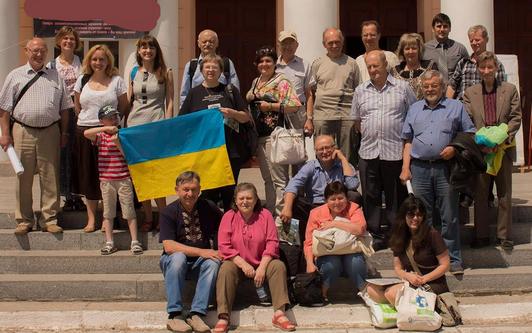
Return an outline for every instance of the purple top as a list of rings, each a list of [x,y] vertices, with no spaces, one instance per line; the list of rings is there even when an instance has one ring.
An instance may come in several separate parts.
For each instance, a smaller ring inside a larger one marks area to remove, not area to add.
[[[259,213],[254,212],[247,224],[240,212],[236,212],[230,210],[224,214],[219,228],[218,239],[218,249],[224,260],[231,259],[238,255],[251,265],[256,268],[259,264],[263,256],[270,256],[273,258],[279,258],[279,242],[276,227],[271,213],[267,209],[262,209]]]

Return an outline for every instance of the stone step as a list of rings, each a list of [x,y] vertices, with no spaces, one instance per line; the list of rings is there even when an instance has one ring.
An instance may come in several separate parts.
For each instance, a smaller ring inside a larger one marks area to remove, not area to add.
[[[0,274],[0,300],[33,301],[127,301],[165,301],[165,290],[162,274],[156,274]],[[479,295],[524,293],[532,292],[532,266],[521,266],[517,267],[486,269],[475,269],[467,270],[460,281],[448,274],[447,279],[450,289],[458,295]],[[329,295],[331,300],[358,301],[352,283],[346,279],[339,279],[337,283],[330,288]],[[252,304],[258,301],[255,289],[250,280],[238,287],[237,296],[240,305]],[[194,289],[193,282],[189,281],[184,289],[184,299],[190,301]],[[393,271],[383,271],[383,276],[394,276]]]
[[[33,250],[29,251],[17,250],[7,250],[0,253],[0,274],[139,274],[160,273],[159,262],[161,250],[146,250],[143,255],[137,256],[133,255],[127,250],[121,251],[109,256],[101,256],[98,250],[68,250],[64,251],[58,250]],[[465,267],[472,268],[499,268],[521,266],[532,266],[532,244],[524,244],[516,246],[510,254],[496,247],[477,249],[464,248],[463,253],[463,259]],[[388,250],[381,250],[374,255],[368,260],[379,270],[393,270],[392,252]]]
[[[58,224],[65,229],[82,229],[86,224],[86,212],[74,211],[72,212],[63,212],[58,215]],[[515,223],[532,223],[532,206],[524,205],[515,205],[512,207],[513,221]],[[14,229],[16,225],[14,213],[0,212],[0,229]],[[467,210],[462,209],[461,214],[465,215],[469,214],[471,222],[473,221],[473,207],[471,207]],[[493,219],[490,223],[494,224],[497,212],[497,208],[490,208],[490,212]],[[137,212],[137,217],[140,223],[144,220],[144,213],[139,209]],[[101,209],[99,209],[97,213],[97,223],[98,227],[101,226]],[[154,218],[157,218],[157,208],[153,206]],[[128,224],[124,221],[120,221],[122,227],[126,228]],[[175,201],[175,197],[170,197],[167,202]],[[38,217],[41,212],[36,211],[34,216]]]
[[[96,250],[100,249],[104,241],[104,237],[102,233],[98,231],[91,233],[84,233],[81,229],[73,230],[67,230],[62,234],[53,235],[48,233],[34,230],[26,235],[20,236],[13,235],[14,229],[0,229],[0,250]],[[532,243],[532,223],[513,223],[513,239],[516,244],[528,244]],[[158,232],[153,232],[143,233],[139,231],[139,239],[147,250],[162,249],[162,245],[158,241]],[[130,238],[128,230],[114,230],[114,241],[118,249],[123,250],[129,249],[130,243]],[[472,224],[461,226],[461,241],[464,248],[468,247],[473,235]],[[492,241],[495,239],[495,225],[490,225]]]

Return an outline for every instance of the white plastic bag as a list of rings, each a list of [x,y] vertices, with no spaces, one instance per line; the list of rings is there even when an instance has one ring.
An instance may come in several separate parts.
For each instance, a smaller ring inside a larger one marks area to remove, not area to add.
[[[367,306],[368,306],[372,323],[373,326],[379,328],[391,328],[396,327],[397,315],[397,311],[392,305],[388,304],[380,304],[373,301],[366,292],[359,292],[358,295],[363,299]]]
[[[303,129],[289,129],[278,126],[273,131],[270,136],[271,138],[271,150],[270,159],[272,163],[285,165],[298,164],[305,162],[307,160],[307,156],[305,146],[305,139]]]
[[[416,331],[436,331],[442,326],[442,320],[438,313],[435,312],[436,294],[420,289],[421,288],[414,289],[410,287],[407,281],[399,291],[396,298],[397,320],[397,326],[399,330]]]

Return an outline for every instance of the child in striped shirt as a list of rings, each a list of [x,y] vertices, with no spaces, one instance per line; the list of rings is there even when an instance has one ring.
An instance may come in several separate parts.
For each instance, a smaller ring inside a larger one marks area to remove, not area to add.
[[[143,254],[142,244],[138,241],[137,230],[137,223],[136,214],[133,201],[133,187],[130,176],[129,171],[122,152],[118,137],[119,114],[115,107],[110,105],[106,105],[99,110],[98,117],[103,126],[85,130],[84,135],[98,147],[98,166],[103,208],[103,226],[105,230],[105,235],[106,241],[105,245],[101,250],[101,255],[108,255],[117,251],[113,239],[113,222],[116,212],[116,203],[117,193],[120,202],[123,218],[127,220],[132,240],[131,245],[131,252],[134,254]]]

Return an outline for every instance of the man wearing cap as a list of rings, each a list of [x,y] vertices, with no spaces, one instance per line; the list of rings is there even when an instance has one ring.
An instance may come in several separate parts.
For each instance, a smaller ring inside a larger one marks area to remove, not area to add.
[[[308,96],[307,105],[307,121],[304,127],[310,131],[314,130],[316,135],[327,134],[333,137],[338,147],[346,157],[350,163],[356,165],[356,152],[353,148],[357,141],[354,129],[354,119],[350,113],[353,93],[359,82],[359,69],[354,59],[343,53],[344,36],[338,28],[328,28],[323,32],[322,41],[323,45],[327,51],[326,55],[317,59],[312,63],[310,73],[310,88],[311,92]]]
[[[199,33],[197,43],[198,47],[200,50],[200,57],[192,59],[185,65],[181,86],[179,105],[181,107],[190,89],[199,85],[204,81],[204,79],[199,66],[206,55],[215,55],[219,44],[218,36],[216,32],[209,29],[205,29]],[[226,85],[230,83],[236,87],[240,92],[240,83],[233,63],[228,57],[223,57],[224,68],[219,78],[219,82]]]
[[[24,168],[24,172],[17,177],[15,217],[17,224],[14,234],[23,235],[31,230],[35,222],[32,201],[32,187],[35,172],[39,175],[41,195],[40,195],[42,231],[53,233],[62,233],[62,228],[57,225],[57,214],[60,208],[59,199],[59,159],[60,145],[65,145],[68,139],[68,110],[73,108],[73,102],[66,90],[63,80],[58,75],[57,70],[44,67],[48,49],[45,42],[39,38],[33,38],[26,44],[25,53],[28,60],[26,64],[11,71],[7,76],[0,94],[0,127],[2,131],[0,138],[0,145],[5,151],[14,141],[14,148]],[[10,116],[14,123],[12,132],[10,128]]]

